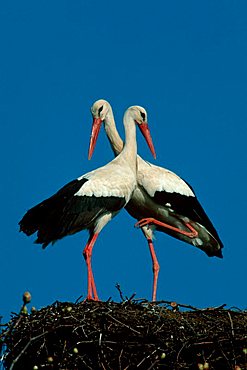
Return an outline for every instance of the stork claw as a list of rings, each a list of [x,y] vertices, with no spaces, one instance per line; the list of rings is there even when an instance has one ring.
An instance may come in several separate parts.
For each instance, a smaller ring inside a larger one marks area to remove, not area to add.
[[[143,218],[135,224],[135,227],[139,228],[148,225],[152,225],[150,224],[156,225],[161,228],[166,228],[175,232],[186,236],[193,239],[194,237],[195,239],[198,235],[198,233],[194,227],[188,222],[184,222],[184,225],[190,230],[188,231],[182,230],[177,227],[170,225],[160,221],[153,218]]]
[[[136,228],[140,228],[144,226],[149,225],[153,223],[154,223],[154,219],[152,218],[143,218],[134,225]]]
[[[92,295],[88,295],[83,301],[83,303],[88,302],[97,302],[100,300],[98,298],[94,298]]]

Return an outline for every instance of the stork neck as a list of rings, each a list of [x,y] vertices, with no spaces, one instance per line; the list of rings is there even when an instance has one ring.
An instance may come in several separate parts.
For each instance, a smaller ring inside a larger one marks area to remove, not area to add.
[[[125,144],[121,154],[124,157],[128,160],[130,165],[134,164],[132,166],[136,167],[137,145],[136,140],[136,124],[131,114],[130,110],[127,110],[125,113],[123,121],[124,121],[125,135]]]
[[[109,109],[104,121],[105,130],[109,141],[115,155],[116,157],[123,149],[124,144],[117,130],[114,118],[113,112],[111,107],[109,107]]]

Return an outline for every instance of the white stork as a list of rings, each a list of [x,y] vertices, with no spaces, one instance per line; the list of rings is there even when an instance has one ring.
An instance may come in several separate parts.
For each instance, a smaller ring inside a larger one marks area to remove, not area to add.
[[[99,300],[94,280],[91,264],[92,249],[99,233],[103,228],[128,202],[136,186],[136,158],[137,154],[136,133],[136,124],[143,134],[154,157],[155,157],[155,152],[147,122],[147,114],[144,108],[137,106],[133,106],[126,111],[124,116],[125,138],[125,144],[123,149],[117,157],[106,165],[88,173],[70,182],[62,188],[55,194],[32,208],[27,212],[19,223],[20,229],[28,236],[37,232],[37,238],[36,243],[41,244],[44,249],[49,243],[53,243],[57,240],[80,231],[84,229],[88,229],[90,235],[83,253],[87,266],[88,282],[88,286],[87,299]],[[90,146],[90,152],[92,155],[97,139],[97,131],[93,125]]]
[[[125,208],[130,215],[140,221],[135,225],[141,228],[147,240],[151,255],[153,266],[153,287],[152,300],[156,300],[157,283],[159,270],[159,264],[155,252],[153,244],[153,235],[155,230],[164,232],[174,237],[199,248],[209,256],[216,256],[222,258],[222,251],[223,245],[214,227],[197,199],[195,194],[191,186],[174,173],[164,168],[152,164],[137,156],[137,164],[138,168],[137,177],[138,186],[133,193],[129,202]],[[101,99],[95,102],[91,109],[95,124],[99,128],[102,122],[104,122],[105,131],[115,155],[119,154],[123,147],[123,142],[118,133],[115,123],[111,105],[106,101]]]

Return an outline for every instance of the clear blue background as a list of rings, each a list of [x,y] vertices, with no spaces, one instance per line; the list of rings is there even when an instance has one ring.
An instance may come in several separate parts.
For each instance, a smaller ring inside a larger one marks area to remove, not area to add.
[[[88,236],[86,231],[62,240],[44,251],[18,230],[18,223],[25,211],[51,195],[67,182],[110,161],[114,157],[102,129],[93,159],[89,163],[87,155],[91,123],[90,105],[99,98],[107,99],[112,104],[118,125],[122,133],[122,116],[127,106],[139,104],[146,108],[158,158],[156,163],[176,172],[193,186],[200,201],[216,227],[224,243],[224,259],[208,258],[203,252],[161,233],[156,234],[155,246],[161,267],[157,299],[173,300],[201,307],[224,304],[246,308],[246,190],[247,44],[246,1],[121,1],[60,1],[14,1],[1,3],[0,14],[1,53],[0,62],[1,176],[1,279],[0,312],[7,320],[11,311],[18,311],[22,301],[22,293],[28,289],[32,294],[32,304],[39,308],[52,303],[56,300],[73,301],[86,293],[86,270],[82,254]],[[124,295],[151,298],[152,273],[149,251],[142,233],[134,228],[135,221],[123,210],[103,231],[94,249],[93,266],[99,295],[103,301],[110,297],[119,301],[119,295],[115,287],[117,282],[121,285]],[[138,136],[139,153],[148,160],[153,161],[144,140]]]

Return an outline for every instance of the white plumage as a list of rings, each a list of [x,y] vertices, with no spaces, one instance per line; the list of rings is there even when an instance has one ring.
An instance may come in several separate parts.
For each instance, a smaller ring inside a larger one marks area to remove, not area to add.
[[[208,256],[213,256],[222,257],[222,251],[223,245],[214,227],[197,199],[193,190],[187,183],[174,173],[164,168],[157,166],[145,161],[139,156],[137,156],[137,185],[126,208],[130,215],[140,221],[136,224],[141,227],[144,234],[148,242],[153,263],[154,278],[153,283],[153,300],[156,300],[156,293],[159,265],[155,253],[153,245],[153,235],[155,230],[164,232],[174,237],[199,248],[205,252]],[[106,133],[115,155],[121,152],[123,147],[123,143],[117,131],[111,106],[106,100],[98,100],[94,104],[91,109],[94,119],[104,123]]]
[[[123,162],[122,157],[116,157],[113,161],[102,167],[88,173],[80,177],[79,176],[79,180],[83,178],[89,180],[85,185],[84,184],[75,195],[82,196],[86,196],[105,197],[109,196],[125,198],[126,203],[128,202],[132,193],[137,185],[136,178],[136,168],[132,168],[131,166],[123,166]]]
[[[143,187],[150,197],[154,196],[155,192],[160,191],[160,192],[164,191],[170,193],[178,193],[182,195],[195,197],[193,192],[189,186],[177,175],[169,170],[155,165],[143,160],[139,155],[138,157],[138,168],[137,179],[138,185]]]
[[[24,216],[20,222],[20,230],[29,235],[31,235],[37,232],[37,238],[36,243],[42,244],[43,248],[59,239],[67,235],[73,234],[84,229],[88,229],[90,234],[89,239],[83,253],[87,265],[88,273],[88,291],[87,298],[98,300],[98,298],[91,265],[91,260],[92,250],[99,233],[106,224],[126,205],[137,185],[136,176],[136,157],[137,153],[136,134],[136,124],[144,135],[153,154],[155,155],[154,149],[148,128],[147,123],[143,117],[146,117],[146,110],[141,107],[135,106],[130,108],[125,112],[124,121],[126,143],[123,150],[113,161],[102,167],[90,172],[67,184],[55,194],[29,210]],[[90,144],[90,150],[92,154],[98,136],[96,124],[92,128],[92,132]]]

